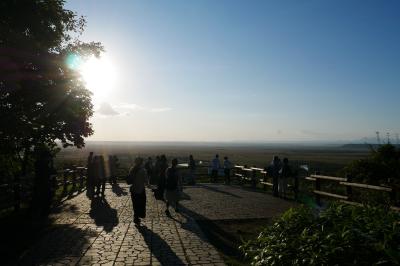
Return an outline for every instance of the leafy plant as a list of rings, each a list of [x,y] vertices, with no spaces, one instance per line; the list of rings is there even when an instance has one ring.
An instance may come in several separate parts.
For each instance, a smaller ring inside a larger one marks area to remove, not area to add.
[[[240,248],[253,265],[378,265],[395,265],[400,263],[400,214],[381,208],[367,206],[361,207],[334,203],[322,212],[318,213],[307,207],[303,206],[291,209],[284,213],[273,225],[269,226],[262,231],[257,239],[244,243]]]
[[[343,170],[354,179],[353,180],[370,184],[380,185],[381,184],[389,184],[387,185],[395,184],[400,185],[400,149],[389,143],[381,145],[375,150],[371,145],[371,153],[367,158],[354,161]]]

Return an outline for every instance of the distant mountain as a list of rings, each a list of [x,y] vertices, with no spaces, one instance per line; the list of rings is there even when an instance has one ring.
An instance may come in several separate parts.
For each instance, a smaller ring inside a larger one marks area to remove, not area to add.
[[[381,145],[379,144],[372,144],[365,143],[361,144],[346,144],[341,146],[341,148],[345,149],[349,149],[366,150],[370,150],[371,148],[375,149],[379,147]],[[400,145],[396,144],[392,144],[395,146],[399,148],[400,148]]]

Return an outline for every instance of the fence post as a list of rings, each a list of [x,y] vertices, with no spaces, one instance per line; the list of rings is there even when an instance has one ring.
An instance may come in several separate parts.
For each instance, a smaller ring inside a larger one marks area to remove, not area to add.
[[[320,182],[322,181],[318,178],[316,178],[315,183],[315,190],[320,191],[321,187],[321,183]],[[321,196],[319,194],[315,194],[316,200],[316,202],[320,207],[321,203]]]
[[[393,206],[397,206],[397,202],[396,198],[397,194],[396,196],[397,189],[396,185],[394,185],[390,188],[392,188],[392,191],[390,193],[390,197],[391,205]]]
[[[346,194],[348,198],[349,201],[352,201],[353,196],[352,191],[352,187],[347,185],[346,188]],[[352,177],[350,175],[346,174],[345,176],[347,180],[347,182],[351,182],[352,181]]]
[[[256,180],[256,170],[253,170],[252,175],[252,187],[255,188],[256,188],[257,181]]]
[[[263,181],[266,182],[267,182],[267,173],[265,170],[265,173],[263,175]],[[266,192],[267,189],[267,185],[265,184],[263,184],[263,188]]]
[[[77,177],[77,172],[76,168],[72,170],[71,169],[72,180],[72,184],[73,182],[72,187],[73,192],[76,188],[76,185],[77,181],[76,183],[77,179],[76,181]]]
[[[64,169],[63,172],[63,186],[65,190],[67,186],[67,178],[69,173],[69,169]]]
[[[81,169],[80,172],[80,189],[82,189],[84,185],[82,184],[84,184],[85,170],[86,169]]]

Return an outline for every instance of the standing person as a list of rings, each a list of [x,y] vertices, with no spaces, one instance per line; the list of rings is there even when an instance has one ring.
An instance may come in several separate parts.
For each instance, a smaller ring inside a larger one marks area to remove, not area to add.
[[[116,178],[117,160],[118,160],[116,156],[114,155],[110,155],[108,159],[109,176],[110,180],[109,180],[111,184],[116,184]]]
[[[195,185],[196,182],[195,178],[195,174],[196,164],[194,159],[192,154],[191,156],[190,154],[189,159],[188,167],[189,169],[189,184],[191,185]]]
[[[100,166],[100,157],[97,155],[96,154],[93,158],[92,164],[93,170],[93,186],[94,184],[93,191],[93,196],[98,195],[99,188],[100,184],[99,185],[100,179],[100,173],[101,175]]]
[[[160,160],[160,170],[158,180],[157,195],[157,199],[159,199],[164,200],[164,196],[166,177],[166,171],[168,167],[168,165],[167,160],[165,155],[161,155]]]
[[[94,173],[94,163],[93,152],[90,152],[90,153],[87,160],[87,196],[90,200],[93,197],[94,193],[95,180]]]
[[[230,173],[232,168],[232,164],[229,160],[227,156],[225,156],[224,159],[224,171],[225,179],[225,183],[229,185],[230,183]]]
[[[153,172],[153,176],[150,177],[150,183],[153,184],[158,184],[158,178],[160,174],[160,165],[161,161],[160,160],[160,156],[157,155],[155,161]]]
[[[288,178],[291,178],[292,176],[292,171],[290,165],[289,167],[289,163],[288,158],[284,158],[282,167],[280,171],[279,183],[279,187],[278,188],[280,197],[282,197],[286,199],[287,183]]]
[[[133,207],[134,217],[134,222],[136,225],[140,225],[140,218],[145,218],[146,214],[146,194],[145,187],[148,183],[148,176],[146,171],[143,166],[143,159],[139,157],[135,159],[135,165],[130,170],[127,179],[127,183],[131,185],[130,188],[131,198]]]
[[[98,195],[99,196],[101,192],[101,196],[104,197],[105,191],[106,176],[105,171],[105,167],[104,158],[101,154],[100,156],[95,156],[95,166],[97,171],[96,172],[97,176],[96,177],[97,180],[96,185],[96,195]],[[97,157],[97,161],[96,159]]]
[[[281,164],[280,160],[278,156],[273,156],[273,159],[271,163],[267,168],[267,173],[272,177],[273,185],[272,189],[273,193],[274,196],[277,197],[279,196],[278,190],[278,186],[279,172],[281,168]]]
[[[215,157],[212,161],[212,172],[211,174],[212,182],[215,182],[216,184],[218,177],[218,172],[220,168],[220,165],[219,156],[217,153]]]
[[[170,168],[167,169],[166,174],[166,187],[165,185],[166,190],[165,194],[166,202],[166,210],[165,212],[167,216],[170,216],[169,207],[171,205],[174,207],[176,212],[179,212],[178,207],[178,203],[180,195],[180,193],[182,189],[182,182],[181,177],[177,168],[178,161],[176,158],[172,160],[172,164]]]
[[[148,157],[148,159],[145,164],[144,167],[146,170],[149,177],[151,177],[153,174],[153,162],[151,157]]]

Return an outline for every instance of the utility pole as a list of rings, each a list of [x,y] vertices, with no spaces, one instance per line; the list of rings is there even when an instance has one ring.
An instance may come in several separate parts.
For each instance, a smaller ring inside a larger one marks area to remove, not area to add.
[[[376,131],[377,141],[378,145],[381,144],[380,135],[379,131]]]

